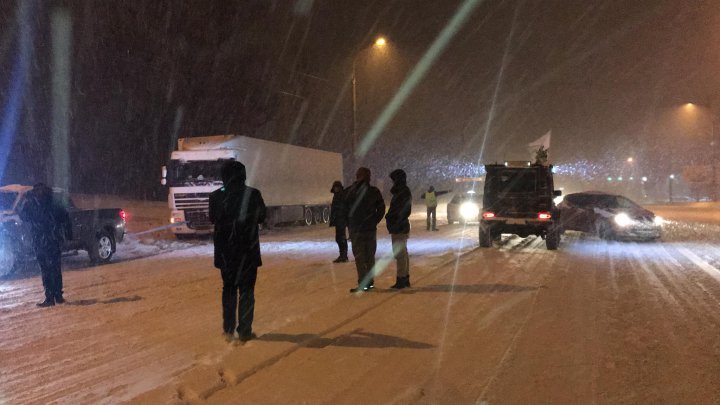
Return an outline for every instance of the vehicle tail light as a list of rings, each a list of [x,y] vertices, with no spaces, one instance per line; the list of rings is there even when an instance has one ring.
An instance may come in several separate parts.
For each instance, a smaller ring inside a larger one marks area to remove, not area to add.
[[[538,219],[545,220],[551,219],[552,217],[552,215],[548,212],[542,212],[538,213]]]
[[[491,212],[483,212],[482,217],[485,219],[491,219],[496,217],[495,213]]]
[[[122,219],[123,220],[127,220],[127,213],[123,210],[121,210],[119,214]]]

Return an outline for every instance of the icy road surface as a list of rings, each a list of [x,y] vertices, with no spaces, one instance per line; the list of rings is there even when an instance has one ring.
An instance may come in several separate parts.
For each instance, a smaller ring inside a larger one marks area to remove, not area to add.
[[[354,263],[331,264],[337,253],[332,229],[322,226],[277,230],[262,236],[263,262],[258,279],[255,330],[261,337],[242,346],[225,343],[221,335],[220,276],[212,266],[212,248],[207,242],[171,247],[168,252],[147,251],[150,257],[64,272],[67,304],[47,309],[35,308],[42,295],[39,276],[0,281],[0,403],[25,404],[65,403],[69,404],[136,403],[246,403],[399,403],[496,404],[517,403],[720,403],[720,226],[671,223],[663,243],[609,243],[575,233],[566,233],[559,251],[546,251],[542,240],[505,237],[494,249],[477,249],[477,226],[442,225],[439,232],[425,232],[422,216],[416,216],[410,241],[412,289],[397,292],[386,288],[394,282],[394,262],[376,282],[377,290],[356,296],[347,292],[355,283]],[[378,256],[388,253],[390,241],[381,223]]]

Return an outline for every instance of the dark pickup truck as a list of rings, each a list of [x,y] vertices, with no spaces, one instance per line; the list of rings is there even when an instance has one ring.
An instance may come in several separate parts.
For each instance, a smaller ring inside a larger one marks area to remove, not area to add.
[[[63,249],[65,253],[81,250],[87,251],[91,262],[97,264],[109,262],[116,250],[116,244],[124,239],[126,224],[125,220],[126,214],[121,208],[99,209],[81,209],[76,207],[67,193],[58,189],[53,189],[54,198],[67,208],[72,224],[72,239],[65,241]],[[33,187],[18,185],[0,186],[0,275],[12,272],[16,264],[33,258],[35,253],[32,244],[28,226],[21,221],[16,210],[23,204],[26,193]]]

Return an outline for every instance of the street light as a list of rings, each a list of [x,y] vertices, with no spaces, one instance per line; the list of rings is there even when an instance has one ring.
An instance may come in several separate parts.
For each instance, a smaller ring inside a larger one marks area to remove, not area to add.
[[[357,142],[357,79],[356,68],[357,60],[361,53],[369,47],[363,47],[356,52],[352,60],[352,77],[351,81],[352,85],[352,147],[351,156],[353,164],[356,156],[358,140]],[[370,47],[378,49],[384,48],[387,44],[386,37],[380,36],[373,43]]]
[[[674,174],[670,174],[669,176],[668,185],[668,189],[669,203],[672,203],[673,201],[673,187],[672,187],[675,176]]]

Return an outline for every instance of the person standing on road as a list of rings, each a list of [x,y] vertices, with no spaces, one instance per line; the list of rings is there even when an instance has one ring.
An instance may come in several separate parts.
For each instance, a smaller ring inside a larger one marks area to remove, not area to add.
[[[259,238],[259,224],[265,221],[266,209],[262,196],[259,190],[246,186],[246,168],[241,162],[229,161],[222,166],[221,173],[223,187],[211,193],[209,199],[209,217],[214,226],[213,238],[214,244],[214,266],[220,270],[223,284],[222,290],[223,328],[226,340],[232,340],[237,320],[237,331],[241,342],[256,338],[252,330],[255,303],[254,292],[258,267],[262,265]]]
[[[45,184],[39,183],[34,186],[32,190],[27,193],[24,202],[19,210],[20,219],[30,225],[33,244],[41,271],[45,300],[36,306],[43,307],[48,307],[64,303],[61,267],[61,258],[63,242],[72,239],[72,227],[68,212],[58,201],[54,201],[52,189]]]
[[[335,237],[339,250],[339,256],[332,262],[337,263],[341,263],[348,262],[348,247],[346,230],[347,226],[347,211],[346,213],[344,198],[345,198],[343,184],[339,181],[335,181],[331,188],[331,193],[333,193],[333,200],[332,198],[329,226],[335,228]]]
[[[425,200],[427,211],[426,230],[437,231],[436,222],[437,197],[444,194],[448,193],[450,191],[435,191],[434,187],[430,186],[427,192],[420,197]]]
[[[391,236],[393,256],[396,260],[397,272],[396,283],[389,288],[400,289],[410,287],[409,266],[409,259],[407,245],[410,229],[409,217],[411,213],[412,203],[412,196],[410,190],[407,185],[406,174],[402,169],[398,169],[391,172],[389,176],[393,182],[391,190],[392,197],[388,211],[385,217],[387,229]]]
[[[348,216],[348,226],[352,243],[352,251],[354,256],[358,278],[358,286],[349,290],[351,292],[366,291],[374,287],[374,275],[375,257],[377,245],[377,225],[383,218],[385,214],[385,204],[379,189],[370,185],[371,171],[365,167],[360,167],[356,173],[356,181],[346,190],[346,204]]]

